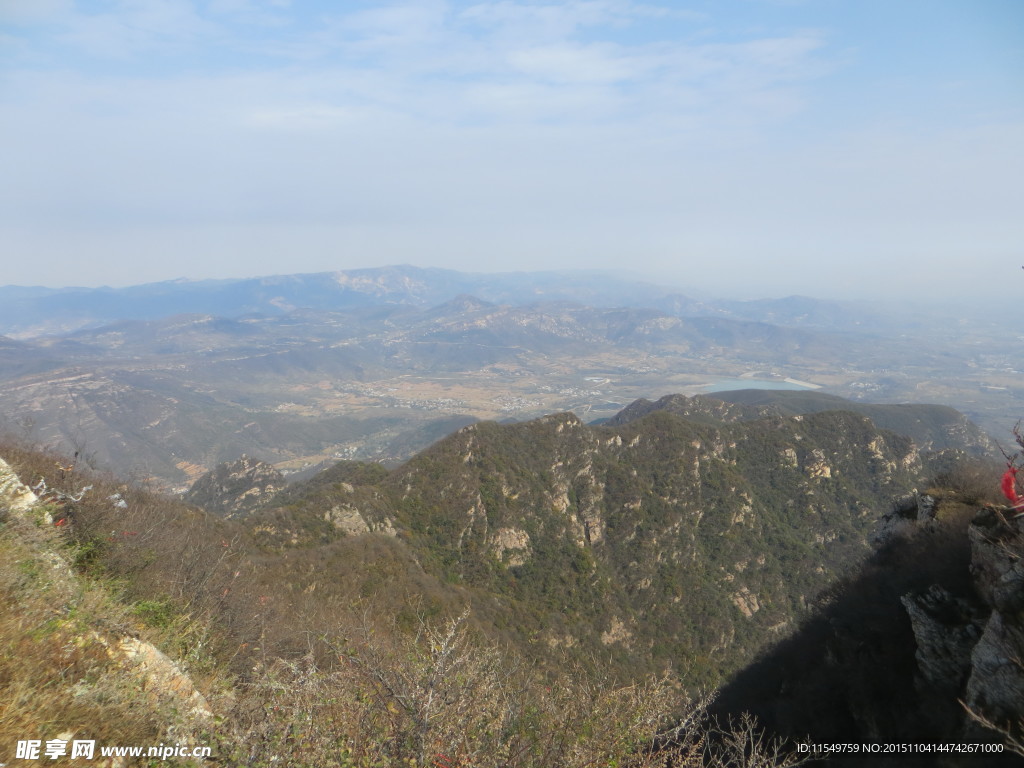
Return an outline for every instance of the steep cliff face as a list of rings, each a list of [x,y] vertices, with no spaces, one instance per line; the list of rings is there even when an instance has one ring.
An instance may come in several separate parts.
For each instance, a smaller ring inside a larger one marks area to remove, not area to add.
[[[817,742],[840,741],[1000,742],[1008,733],[1019,738],[1024,719],[1024,519],[999,508],[972,509],[949,498],[923,496],[915,504],[901,503],[879,527],[885,540],[855,576],[831,591],[823,606],[796,633],[739,674],[723,690],[718,705],[720,712],[752,710],[773,730],[787,737]],[[934,755],[926,764],[947,765],[968,764]],[[999,726],[1003,733],[978,724],[981,717]],[[991,765],[994,757],[978,757],[977,765]]]
[[[900,599],[909,619],[915,645],[915,686],[923,702],[933,701],[933,709],[947,708],[946,720],[965,739],[985,738],[985,733],[970,712],[1014,729],[1024,722],[1024,561],[1024,519],[1009,511],[989,507],[981,510],[965,531],[969,544],[968,583],[935,583],[906,593]],[[942,522],[936,519],[934,508],[924,505],[924,512],[917,521],[918,535],[935,535]],[[961,701],[966,711],[957,707]]]
[[[999,723],[1020,722],[1024,717],[1024,559],[1024,518],[1017,516],[1010,518],[1001,511],[988,509],[977,518],[969,531],[972,551],[971,571],[977,592],[989,612],[980,628],[981,636],[970,650],[969,676],[963,692],[966,705]]]

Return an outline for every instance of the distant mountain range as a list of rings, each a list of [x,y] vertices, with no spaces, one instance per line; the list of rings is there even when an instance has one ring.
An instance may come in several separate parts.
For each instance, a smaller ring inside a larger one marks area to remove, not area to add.
[[[612,417],[627,403],[672,392],[710,392],[721,380],[738,379],[731,386],[825,386],[831,393],[866,402],[936,402],[959,408],[987,429],[1005,431],[1024,410],[1024,391],[1015,385],[1013,342],[975,325],[958,326],[957,334],[923,316],[892,315],[862,306],[802,298],[744,302],[690,299],[663,287],[595,273],[513,273],[489,276],[406,266],[342,272],[217,281],[177,281],[117,289],[0,288],[0,328],[19,337],[0,336],[0,428],[88,454],[100,465],[181,490],[212,466],[245,453],[262,457],[290,475],[343,457],[398,463],[448,431],[478,419],[524,419],[570,409],[586,421]]]
[[[571,304],[497,305],[468,295],[428,308],[392,304],[329,312],[314,310],[233,318],[208,315],[182,315],[154,320],[122,320],[105,326],[1,344],[0,409],[9,427],[28,421],[41,439],[88,447],[99,463],[123,473],[141,472],[178,485],[195,472],[246,453],[299,466],[342,457],[400,460],[442,434],[429,424],[460,426],[475,418],[529,417],[574,407],[593,418],[612,414],[632,397],[671,385],[686,370],[698,382],[701,369],[739,365],[802,372],[811,367],[839,367],[848,359],[872,360],[878,367],[893,368],[912,356],[920,364],[937,364],[941,358],[901,341],[885,345],[866,337],[789,328],[723,318],[678,318],[653,309],[587,307]]]
[[[689,298],[670,288],[598,272],[523,272],[479,274],[404,266],[396,266],[310,274],[281,275],[257,278],[201,281],[177,280],[120,288],[86,288],[0,287],[0,334],[23,336],[58,333],[110,324],[119,320],[153,320],[178,314],[207,314],[231,318],[249,315],[282,315],[299,309],[341,311],[380,305],[398,305],[424,308],[441,304],[461,295],[471,295],[489,302],[518,306],[543,302],[567,302],[596,307],[645,307],[681,317],[709,316],[786,325],[838,329],[871,329],[886,320],[877,308],[800,297],[753,301],[706,301]]]

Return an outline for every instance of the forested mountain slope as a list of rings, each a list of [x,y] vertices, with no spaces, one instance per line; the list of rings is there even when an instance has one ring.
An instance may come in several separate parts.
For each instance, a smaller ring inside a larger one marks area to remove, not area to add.
[[[916,485],[926,468],[911,439],[876,428],[867,418],[848,412],[829,412],[737,422],[692,421],[662,409],[618,426],[588,427],[572,414],[557,414],[520,424],[479,423],[465,427],[391,472],[374,465],[342,464],[281,494],[277,508],[254,513],[249,522],[263,548],[313,560],[317,549],[367,535],[392,537],[441,582],[463,586],[516,644],[571,648],[611,659],[619,672],[674,669],[694,682],[714,683],[774,638],[785,634],[806,601],[865,554],[869,535],[894,498]],[[311,577],[306,589],[329,578],[323,573]]]

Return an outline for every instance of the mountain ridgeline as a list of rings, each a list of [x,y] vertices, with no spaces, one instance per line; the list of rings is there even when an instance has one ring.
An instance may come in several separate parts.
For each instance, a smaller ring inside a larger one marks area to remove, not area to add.
[[[245,518],[261,550],[287,556],[300,590],[339,590],[347,580],[398,599],[421,588],[423,578],[471,603],[499,634],[518,646],[600,660],[621,677],[672,670],[694,685],[715,685],[766,645],[786,635],[814,596],[867,554],[870,535],[895,498],[918,486],[931,465],[910,437],[879,428],[863,414],[835,410],[793,415],[702,398],[669,398],[660,409],[634,404],[609,425],[590,427],[568,412],[517,424],[476,423],[462,428],[392,471],[375,464],[343,462],[302,483],[295,484]],[[330,573],[312,566],[319,554],[369,536],[390,540],[379,556],[406,565],[386,568],[390,578],[369,583],[341,558]],[[676,412],[682,403],[702,412],[697,419]]]
[[[998,455],[993,440],[960,412],[947,406],[915,404],[876,404],[853,401],[821,392],[805,391],[742,389],[688,398],[680,395],[668,395],[654,402],[643,399],[637,401],[606,422],[612,426],[629,422],[653,411],[665,410],[696,421],[745,421],[770,417],[781,417],[835,410],[849,411],[867,417],[878,427],[911,437],[920,451],[963,450],[975,456]]]
[[[523,420],[568,410],[588,420],[613,417],[624,405],[655,392],[701,393],[747,379],[752,385],[818,387],[843,397],[889,403],[924,400],[967,409],[971,419],[998,436],[1024,409],[1014,372],[1013,336],[989,319],[958,318],[956,335],[943,332],[946,319],[903,307],[874,307],[796,297],[746,302],[688,299],[663,287],[597,274],[532,273],[493,275],[394,267],[222,281],[178,281],[115,289],[0,289],[0,430],[91,457],[90,463],[124,476],[144,477],[165,491],[180,492],[216,465],[244,454],[262,457],[289,477],[340,458],[400,463],[452,429],[478,419]],[[779,405],[785,414],[802,412],[803,403]]]
[[[125,319],[153,319],[182,314],[215,314],[232,318],[255,313],[281,315],[299,308],[334,311],[380,306],[430,307],[469,293],[491,303],[526,304],[541,301],[565,301],[599,307],[648,306],[679,316],[717,316],[745,320],[763,320],[784,325],[808,325],[850,329],[879,323],[879,313],[858,305],[814,300],[806,297],[755,301],[700,301],[669,291],[663,286],[596,272],[550,272],[483,274],[405,265],[308,274],[292,274],[240,279],[190,281],[182,279],[120,288],[60,288],[0,286],[0,333],[57,332],[102,325]]]
[[[1024,711],[1020,552],[1024,521],[1000,506],[978,511],[1000,484],[980,462],[954,463],[978,448],[979,435],[944,409],[883,407],[875,416],[913,423],[938,454],[852,410],[812,410],[834,404],[830,398],[801,399],[801,413],[785,413],[773,396],[753,405],[673,396],[630,406],[609,423],[589,426],[569,412],[518,423],[477,422],[460,428],[398,467],[346,460],[287,487],[272,465],[245,456],[195,483],[189,504],[84,468],[80,456],[64,458],[10,441],[0,444],[12,470],[0,475],[0,539],[8,620],[0,623],[0,678],[39,681],[53,694],[37,702],[10,697],[42,736],[73,722],[76,735],[129,744],[200,738],[224,765],[330,765],[380,765],[469,764],[491,767],[622,765],[788,765],[756,728],[800,744],[960,741],[1000,746]],[[761,724],[716,729],[692,693],[718,687],[714,713],[727,719],[753,709]],[[114,646],[162,659],[160,673],[130,663]],[[20,720],[0,718],[7,744],[25,732]],[[980,732],[959,702],[998,725]],[[125,676],[145,676],[139,697],[106,693],[140,688]],[[967,765],[930,754],[928,765]],[[72,648],[83,649],[73,668],[63,663]],[[974,764],[993,766],[991,750]]]

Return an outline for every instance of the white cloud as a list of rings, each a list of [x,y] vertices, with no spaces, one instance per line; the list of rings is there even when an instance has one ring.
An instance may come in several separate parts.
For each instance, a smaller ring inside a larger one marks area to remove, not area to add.
[[[57,18],[66,16],[73,11],[73,0],[33,0],[29,2],[22,0],[0,0],[0,23],[21,25],[45,23]]]
[[[292,62],[294,85],[304,89],[311,81],[337,79],[308,98],[320,108],[343,110],[371,105],[418,118],[451,122],[509,119],[546,121],[572,119],[572,104],[584,108],[580,118],[614,116],[632,121],[685,108],[688,121],[696,117],[694,109],[712,110],[704,116],[714,123],[714,105],[727,96],[753,113],[782,100],[796,106],[791,84],[812,71],[820,41],[809,36],[698,44],[646,36],[625,43],[614,39],[615,30],[659,16],[679,15],[672,9],[618,0],[584,0],[547,4],[498,1],[463,7],[431,0],[338,13],[302,26],[293,24],[268,37],[253,17],[270,6],[253,0],[216,0],[201,9],[187,0],[120,0],[113,10],[88,14],[62,7],[60,41],[93,58],[129,62],[134,59],[173,80],[173,66],[190,70],[194,53],[209,56],[212,49],[264,58],[269,88],[282,81],[272,70]],[[227,16],[244,16],[245,24],[227,24]]]
[[[821,93],[828,89],[833,51],[828,33],[800,28],[723,34],[675,9],[616,0],[475,3],[409,2],[351,12],[339,3],[328,17],[301,14],[302,4],[232,0],[201,3],[132,0],[90,14],[51,0],[34,17],[47,31],[30,34],[12,21],[3,33],[21,46],[17,64],[0,73],[0,146],[8,148],[0,184],[0,223],[6,240],[41,264],[67,253],[102,264],[154,250],[176,274],[273,272],[281,253],[295,254],[287,269],[325,268],[333,253],[362,254],[363,262],[435,260],[456,267],[477,267],[484,251],[526,267],[671,263],[714,255],[728,262],[722,273],[755,284],[790,272],[819,280],[831,255],[894,261],[902,250],[931,246],[941,259],[1021,240],[1021,125],[962,132],[945,123],[883,124],[866,131],[869,119],[820,134],[807,131],[808,120],[822,120]],[[16,6],[0,0],[0,15]]]
[[[285,27],[290,24],[292,17],[285,12],[292,6],[290,0],[209,0],[205,7],[206,12],[217,17],[225,17],[229,20],[259,27]]]
[[[509,62],[516,71],[532,79],[565,84],[612,84],[631,80],[650,72],[638,57],[623,55],[618,46],[606,44],[572,45],[563,43],[512,51],[509,55]]]
[[[473,4],[460,13],[460,19],[480,26],[500,37],[514,37],[528,36],[540,43],[572,37],[590,28],[603,26],[626,27],[642,20],[675,18],[704,19],[703,14],[668,6],[662,6],[618,0],[573,0],[555,3],[527,3],[510,0]]]

